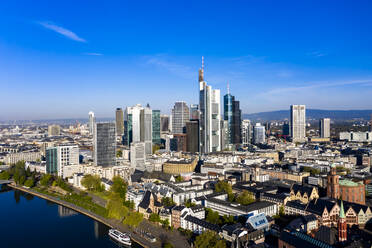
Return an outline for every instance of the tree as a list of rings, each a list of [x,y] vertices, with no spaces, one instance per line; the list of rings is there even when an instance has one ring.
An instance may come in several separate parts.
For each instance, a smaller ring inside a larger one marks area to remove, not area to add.
[[[40,182],[41,185],[44,186],[49,186],[51,182],[52,176],[53,175],[48,174],[44,174],[41,179]]]
[[[284,207],[282,204],[279,209],[279,214],[280,216],[284,216],[285,214]]]
[[[215,184],[215,188],[216,192],[224,192],[228,194],[232,194],[232,188],[230,184],[228,182],[224,181],[219,181],[217,182],[219,183]]]
[[[122,200],[119,195],[120,194],[116,194],[112,193],[106,205],[106,207],[108,211],[108,217],[116,219],[121,220],[127,215],[129,211],[127,207],[122,204],[123,201]]]
[[[4,171],[0,173],[0,180],[9,180],[10,176],[9,172],[8,171]]]
[[[122,157],[122,150],[117,150],[116,157]]]
[[[206,221],[211,223],[214,224],[220,224],[221,221],[220,220],[219,215],[217,211],[213,211],[212,209],[208,208],[206,208]]]
[[[132,227],[136,227],[142,222],[143,218],[143,214],[142,214],[138,212],[130,212],[128,216],[124,219],[123,224],[124,224],[128,225]]]
[[[168,228],[170,224],[168,219],[164,219],[166,220],[161,221],[163,229],[164,228]]]
[[[168,207],[176,205],[173,200],[172,198],[168,197],[163,197],[161,201],[163,205]]]
[[[150,214],[149,219],[149,221],[154,222],[160,222],[161,220],[159,215],[155,213],[151,213],[153,214]]]
[[[196,206],[196,204],[191,202],[191,200],[189,199],[185,202],[185,206],[189,208],[195,206]]]
[[[207,232],[204,232],[200,235],[196,237],[196,239],[194,243],[194,247],[197,248],[226,248],[226,242],[219,237],[216,233],[209,231],[205,231]]]
[[[174,246],[170,243],[169,242],[165,242],[162,246],[164,248],[173,248]]]
[[[27,187],[31,188],[32,187],[33,187],[35,182],[34,181],[31,177],[30,179],[28,179],[26,180],[24,185]]]
[[[179,175],[175,177],[176,182],[182,182],[183,181],[183,177],[180,175]]]
[[[119,176],[114,176],[112,180],[113,182],[113,184],[110,189],[111,192],[119,194],[122,199],[125,200],[126,196],[127,188],[128,184],[126,183],[124,179]]]
[[[235,222],[234,217],[231,215],[225,215],[221,218],[223,219],[223,224],[234,224]]]
[[[94,175],[85,175],[81,181],[81,183],[87,190],[94,191],[102,192],[104,190],[104,186],[103,186],[99,177],[100,176]]]
[[[247,205],[252,203],[255,202],[255,199],[252,193],[251,193],[246,190],[242,190],[244,191],[238,195],[236,199],[236,201],[242,205]]]
[[[23,185],[25,183],[26,179],[25,175],[21,175],[23,176],[20,176],[19,180],[19,184]]]

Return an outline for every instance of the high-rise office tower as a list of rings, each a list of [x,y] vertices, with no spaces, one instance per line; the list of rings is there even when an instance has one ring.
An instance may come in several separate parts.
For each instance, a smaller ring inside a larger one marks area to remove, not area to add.
[[[94,129],[94,140],[93,144],[94,152],[94,161],[97,166],[107,167],[116,165],[116,132],[115,123],[108,122],[104,123],[96,123]]]
[[[185,133],[186,123],[190,118],[190,114],[189,109],[186,103],[182,101],[178,102],[176,102],[172,110],[172,133],[175,134],[180,134]]]
[[[199,86],[200,100],[199,104],[200,116],[200,123],[199,121],[200,129],[200,153],[207,153],[219,151],[221,150],[220,129],[220,119],[221,121],[220,112],[220,90],[213,90],[204,80],[204,60],[202,56],[202,67],[199,71]]]
[[[146,157],[145,148],[146,150],[145,143],[143,142],[133,142],[131,143],[130,152],[130,159],[131,167],[137,170],[141,171],[145,171],[146,169],[145,163],[146,161]]]
[[[161,145],[161,123],[160,110],[152,110],[152,140],[153,144]]]
[[[252,128],[250,120],[246,120],[248,119],[242,121],[241,130],[242,136],[241,134],[242,139],[242,143],[243,145],[247,145],[251,143],[252,139]]]
[[[153,130],[152,125],[152,110],[148,107],[143,107],[139,104],[135,105],[135,106],[126,108],[124,117],[125,131],[124,140],[124,144],[130,146],[132,142],[144,142],[146,147],[146,154],[152,154],[152,134]]]
[[[198,120],[199,118],[200,113],[199,112],[199,106],[196,104],[191,104],[190,107],[190,120]]]
[[[282,131],[282,135],[285,136],[291,135],[290,134],[290,126],[288,122],[285,122],[283,125]]]
[[[187,138],[186,136],[187,146],[187,151],[193,153],[199,152],[199,121],[197,120],[192,120],[188,122],[186,122],[186,130]]]
[[[162,115],[160,116],[161,128],[161,133],[168,132],[169,132],[169,116],[167,115]]]
[[[123,112],[122,108],[117,108],[116,111],[116,130],[117,136],[123,136],[124,132],[124,125]]]
[[[306,109],[305,105],[291,105],[290,108],[290,133],[293,142],[305,142],[306,140]]]
[[[266,139],[265,128],[265,126],[262,126],[260,123],[256,123],[255,127],[254,128],[254,135],[253,135],[255,145],[256,144],[261,144],[265,143]]]
[[[229,132],[229,128],[228,121],[226,120],[221,120],[220,123],[220,134],[221,146],[221,150],[230,149],[231,149],[231,146]]]
[[[321,118],[319,122],[319,129],[320,137],[323,138],[330,138],[330,118]]]
[[[90,111],[89,114],[89,121],[88,125],[89,129],[89,134],[92,135],[93,135],[94,131],[95,117],[94,112]]]
[[[228,124],[228,136],[229,144],[240,144],[241,142],[241,114],[240,105],[239,101],[236,101],[234,96],[230,95],[229,84],[227,88],[228,89],[228,93],[224,96],[224,120],[226,120]]]
[[[152,154],[152,111],[149,106],[145,107],[141,110],[140,122],[141,120],[141,133],[140,131],[141,142],[144,142],[145,144],[145,150],[146,154]]]
[[[48,128],[48,136],[59,136],[60,134],[60,126],[58,125],[49,125]]]

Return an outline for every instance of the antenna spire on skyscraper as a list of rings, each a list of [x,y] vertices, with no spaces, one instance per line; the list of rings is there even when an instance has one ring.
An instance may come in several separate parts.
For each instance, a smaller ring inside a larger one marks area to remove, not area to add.
[[[204,56],[202,56],[202,69],[204,72]]]
[[[202,65],[200,69],[199,70],[199,82],[203,82],[204,80],[204,56],[202,56]]]
[[[230,89],[229,82],[227,82],[227,94],[230,94]]]

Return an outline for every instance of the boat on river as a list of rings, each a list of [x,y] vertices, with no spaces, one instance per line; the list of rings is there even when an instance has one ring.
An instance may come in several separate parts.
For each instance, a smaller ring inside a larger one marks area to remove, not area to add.
[[[116,229],[110,229],[108,235],[109,233],[109,236],[118,242],[127,246],[131,246],[132,243],[131,242],[130,235],[126,233],[123,233],[119,231]]]

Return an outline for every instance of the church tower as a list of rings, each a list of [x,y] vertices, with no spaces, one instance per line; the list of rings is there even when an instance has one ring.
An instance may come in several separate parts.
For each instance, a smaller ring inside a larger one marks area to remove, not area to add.
[[[347,225],[344,211],[343,202],[341,199],[340,214],[339,212],[338,229],[338,238],[339,242],[343,242],[347,240]]]
[[[338,176],[336,172],[336,168],[335,164],[332,164],[331,166],[331,170],[327,177],[327,196],[334,199],[338,199],[340,195],[339,186],[339,174]]]

